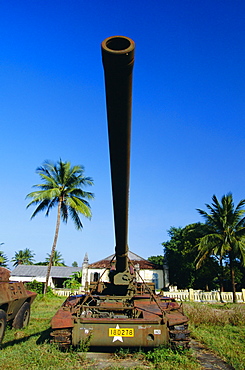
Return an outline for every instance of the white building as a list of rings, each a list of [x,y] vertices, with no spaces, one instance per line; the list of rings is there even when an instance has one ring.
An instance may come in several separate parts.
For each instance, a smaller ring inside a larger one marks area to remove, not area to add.
[[[156,289],[160,289],[165,288],[169,286],[168,274],[168,270],[166,266],[158,265],[146,260],[141,257],[130,251],[129,250],[128,255],[130,261],[138,273],[136,273],[136,278],[138,282],[141,282],[142,280],[147,283],[155,283]],[[113,259],[114,255],[111,255],[99,261],[89,264],[88,257],[86,253],[82,267],[82,286],[85,287],[86,281],[89,285],[91,281],[92,282],[96,282],[100,279],[105,282],[109,282],[109,276],[108,276],[110,269],[113,264]]]
[[[90,264],[86,253],[83,263],[81,267],[52,266],[48,284],[51,288],[62,288],[65,280],[69,279],[74,272],[82,271],[82,284],[81,288],[83,289],[92,282],[100,281],[109,282],[109,277],[108,275],[111,268],[115,263],[113,260],[114,255],[111,255],[99,261]],[[158,265],[146,260],[132,252],[128,251],[128,255],[129,259],[136,271],[136,279],[138,282],[155,283],[156,289],[168,288],[169,286],[168,269],[166,265]],[[46,280],[47,266],[35,265],[18,265],[11,273],[10,280],[15,281],[31,282],[31,281],[35,280],[39,282],[45,283]]]
[[[19,264],[11,273],[10,280],[13,281],[31,282],[35,280],[39,282],[45,283],[46,279],[47,267],[49,266],[33,265],[25,265]],[[81,271],[82,267],[76,267],[56,266],[52,266],[51,269],[48,285],[52,288],[62,288],[65,280],[69,279],[74,272]]]

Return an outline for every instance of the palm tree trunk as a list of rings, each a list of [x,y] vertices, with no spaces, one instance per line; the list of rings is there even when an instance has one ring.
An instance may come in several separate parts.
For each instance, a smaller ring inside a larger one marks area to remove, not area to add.
[[[235,282],[235,276],[233,262],[233,255],[232,251],[229,252],[230,266],[230,272],[232,288],[233,299],[233,303],[237,303],[236,291]]]
[[[219,278],[220,292],[219,290],[220,298],[220,302],[223,303],[222,294],[223,291],[224,293],[224,272],[223,265],[222,256],[220,256],[220,271]]]
[[[53,244],[52,246],[50,258],[47,270],[45,286],[44,287],[44,295],[45,295],[47,291],[48,283],[50,275],[51,268],[54,255],[57,243],[59,230],[60,224],[60,218],[61,204],[61,200],[59,200],[58,207],[57,217],[55,233]]]
[[[224,258],[220,257],[220,272],[221,270],[220,277],[220,292],[224,292],[224,272],[223,263],[223,259]]]

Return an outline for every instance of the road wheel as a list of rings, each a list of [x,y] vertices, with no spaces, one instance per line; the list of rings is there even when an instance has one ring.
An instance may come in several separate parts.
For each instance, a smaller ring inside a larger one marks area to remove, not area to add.
[[[30,304],[27,302],[25,302],[19,310],[14,319],[13,323],[13,327],[16,329],[20,329],[28,325],[30,317]]]
[[[0,309],[0,343],[1,345],[2,340],[3,339],[6,327],[6,321],[7,323],[6,315],[5,311],[4,311]]]

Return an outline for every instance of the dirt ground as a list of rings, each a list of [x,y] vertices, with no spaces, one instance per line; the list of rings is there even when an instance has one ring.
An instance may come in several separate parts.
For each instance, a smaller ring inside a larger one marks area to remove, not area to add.
[[[106,353],[88,352],[86,358],[86,359],[91,363],[86,366],[86,369],[90,370],[97,369],[106,369],[115,367],[128,369],[138,367],[136,368],[147,369],[151,369],[151,367],[144,364],[142,361],[129,358],[121,359],[115,359],[115,358],[112,353]]]
[[[223,360],[213,353],[208,349],[201,343],[197,341],[193,340],[191,342],[191,347],[193,350],[195,354],[197,359],[203,368],[205,370],[234,370],[234,368],[229,365],[223,361]]]
[[[115,367],[133,369],[131,368],[151,369],[153,366],[148,365],[142,361],[129,358],[121,359],[115,359],[112,353],[92,352],[88,352],[86,358],[88,360],[88,364],[85,368],[89,370],[98,369],[106,369]],[[193,351],[198,361],[204,370],[234,370],[234,368],[229,365],[207,348],[201,343],[192,339],[190,344]]]

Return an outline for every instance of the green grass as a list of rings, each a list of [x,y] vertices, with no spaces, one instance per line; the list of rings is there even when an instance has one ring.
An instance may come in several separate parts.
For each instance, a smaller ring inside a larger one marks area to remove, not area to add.
[[[214,305],[206,304],[184,304],[184,309],[190,320],[190,328],[193,336],[215,352],[228,363],[233,366],[237,370],[245,370],[245,304],[218,304]]]
[[[25,368],[29,370],[43,370],[82,369],[86,369],[87,364],[85,357],[76,351],[62,352],[54,345],[52,345],[48,342],[50,330],[50,320],[63,302],[65,298],[55,297],[37,297],[31,308],[31,318],[29,326],[20,330],[16,330],[7,328],[0,352],[0,368],[7,370],[21,370]],[[185,351],[181,353],[172,351],[168,348],[159,348],[147,353],[140,352],[132,353],[125,351],[118,352],[116,359],[124,357],[137,359],[139,363],[146,364],[152,369],[159,369],[170,370],[178,368],[180,370],[193,369],[197,370],[200,369],[191,351]],[[112,370],[120,369],[119,362],[117,366],[111,367]]]
[[[7,328],[3,342],[0,357],[0,367],[6,370],[11,369],[19,370],[26,368],[30,370],[37,369],[81,369],[84,361],[77,353],[63,353],[58,350],[57,347],[48,343],[50,323],[50,320],[58,308],[65,299],[59,297],[49,298],[42,298],[44,299],[37,298],[34,302],[31,308],[31,318],[29,326],[21,330],[16,330],[9,328]]]
[[[191,350],[174,351],[169,348],[159,347],[161,348],[156,348],[152,351],[148,352],[146,355],[146,359],[151,361],[155,366],[156,369],[169,370],[183,369],[194,370],[202,369],[201,368],[195,359],[193,355]]]
[[[245,370],[245,355],[244,351],[245,345],[245,327],[238,327],[229,325],[221,326],[212,326],[203,324],[197,328],[193,328],[192,334],[199,340],[206,344],[208,347],[213,349],[217,353],[228,363],[238,370]]]
[[[31,318],[29,326],[21,330],[15,330],[7,328],[0,352],[0,367],[6,370],[10,369],[19,370],[25,368],[29,370],[42,369],[58,370],[61,369],[86,369],[87,363],[85,357],[76,351],[62,352],[54,345],[52,345],[48,342],[50,330],[50,320],[63,302],[65,298],[55,297],[37,297],[31,309]],[[194,304],[184,303],[184,309],[190,320],[190,327],[192,332],[192,336],[204,343],[218,354],[237,370],[245,369],[245,305],[207,305],[199,303]],[[182,370],[190,369],[196,370],[200,369],[192,351],[174,351],[169,348],[162,347],[146,352],[140,351],[132,353],[131,351],[121,350],[116,354],[115,359],[126,358],[132,359],[137,359],[139,364],[145,364],[152,369],[158,369],[171,370],[175,369]],[[120,365],[118,361],[118,366],[111,367],[112,370],[120,369]]]
[[[114,355],[120,359],[126,359],[130,358],[143,361],[141,362],[153,369],[166,370],[174,370],[178,369],[183,370],[201,370],[201,368],[197,362],[191,350],[185,350],[175,351],[167,347],[162,346],[146,352],[139,350],[133,351],[129,349],[121,349]]]

